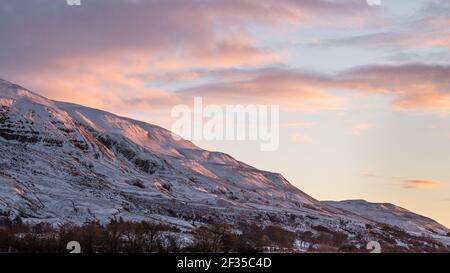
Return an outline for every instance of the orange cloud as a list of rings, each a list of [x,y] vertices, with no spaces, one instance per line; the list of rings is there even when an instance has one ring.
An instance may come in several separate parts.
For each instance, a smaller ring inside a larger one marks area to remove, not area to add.
[[[404,187],[407,188],[436,188],[441,186],[442,184],[441,182],[432,180],[422,180],[419,179],[415,180],[408,180],[404,181],[405,183]]]
[[[368,123],[359,123],[352,126],[351,131],[352,135],[356,136],[360,136],[362,132],[372,128],[374,127],[374,124]]]
[[[120,64],[116,64],[99,61],[85,67],[76,65],[69,65],[70,61],[66,60],[66,64],[56,67],[61,67],[61,69],[55,69],[44,68],[35,73],[30,72],[23,75],[19,75],[14,81],[22,83],[26,87],[36,91],[45,96],[55,100],[72,102],[121,114],[126,114],[134,111],[154,109],[163,109],[181,102],[177,95],[155,87],[146,86],[144,82],[136,78],[127,76]],[[130,65],[126,68],[131,74],[134,71],[141,71],[139,65]]]
[[[394,98],[394,107],[400,110],[422,110],[441,113],[450,111],[449,95],[450,93],[450,66],[444,65],[412,64],[406,64],[402,65],[377,65],[373,66],[359,67],[342,72],[339,77],[340,79],[335,83],[337,87],[346,88],[371,93],[378,93],[390,95]]]
[[[450,94],[436,92],[431,87],[429,92],[426,91],[422,93],[414,94],[397,99],[394,103],[394,105],[397,109],[402,110],[418,109],[431,110],[444,113],[444,114],[448,112],[450,108]]]
[[[372,172],[363,172],[362,171],[361,176],[370,177],[377,177],[377,174]]]
[[[310,127],[316,124],[312,122],[308,122],[300,121],[298,122],[287,122],[281,123],[279,127],[282,128],[295,128]]]
[[[309,136],[297,132],[290,135],[290,140],[295,143],[309,144],[313,142],[313,139]]]

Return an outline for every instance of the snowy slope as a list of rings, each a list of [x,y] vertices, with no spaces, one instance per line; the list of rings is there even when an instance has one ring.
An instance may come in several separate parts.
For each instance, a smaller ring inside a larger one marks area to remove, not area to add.
[[[22,214],[38,215],[42,217],[68,218],[79,222],[90,216],[97,218],[109,216],[112,212],[118,214],[140,214],[142,210],[128,210],[126,206],[132,206],[123,195],[129,194],[152,202],[190,202],[194,204],[223,207],[224,205],[250,209],[257,207],[275,210],[279,208],[298,209],[306,204],[317,210],[326,212],[323,205],[291,185],[279,174],[261,171],[238,161],[226,154],[206,151],[185,140],[175,140],[170,132],[160,127],[121,117],[102,111],[71,104],[51,101],[14,84],[1,81],[0,148],[4,156],[1,161],[2,179],[9,182],[3,184],[2,193],[8,192],[7,197],[0,201],[0,206],[18,208]],[[117,200],[105,194],[112,192]],[[79,190],[83,185],[93,188]]]
[[[185,229],[213,220],[225,221],[232,225],[239,222],[256,222],[260,224],[280,224],[291,230],[302,231],[327,228],[331,232],[344,232],[353,240],[364,241],[382,236],[382,223],[348,207],[347,211],[316,200],[293,186],[279,174],[259,170],[222,153],[206,151],[185,140],[176,140],[169,131],[159,127],[83,106],[49,100],[15,84],[0,79],[0,212],[9,212],[13,215],[19,215],[27,221],[67,222],[82,223],[87,220],[107,221],[113,217],[121,217],[132,220],[151,220],[176,225]],[[405,215],[394,215],[401,228],[410,229]],[[369,233],[366,229],[367,224],[376,227]],[[439,232],[445,232],[444,226]]]
[[[324,201],[324,203],[330,206],[354,213],[373,221],[395,226],[413,234],[419,235],[432,233],[438,235],[445,235],[448,233],[448,229],[444,226],[429,218],[419,215],[408,210],[389,203],[371,203],[364,200],[346,200],[344,201]]]

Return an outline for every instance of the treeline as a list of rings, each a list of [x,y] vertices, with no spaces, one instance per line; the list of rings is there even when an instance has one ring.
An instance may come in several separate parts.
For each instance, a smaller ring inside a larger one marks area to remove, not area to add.
[[[147,222],[132,222],[119,219],[113,219],[108,223],[103,225],[98,222],[89,222],[80,226],[68,224],[55,227],[47,223],[42,223],[31,225],[24,223],[20,217],[13,219],[6,217],[0,217],[0,252],[24,253],[35,253],[39,252],[54,253],[69,252],[66,248],[68,242],[75,241],[80,243],[82,253],[138,253],[165,252],[169,253],[192,252],[263,252],[269,247],[276,249],[292,250],[293,243],[297,235],[278,226],[270,226],[263,228],[256,225],[248,225],[240,224],[238,233],[225,224],[214,223],[200,227],[186,234],[180,233],[179,229],[166,225]]]
[[[68,242],[75,241],[80,242],[82,253],[138,253],[165,252],[170,253],[193,252],[204,252],[208,253],[223,252],[248,252],[281,251],[289,252],[296,251],[293,244],[297,240],[302,239],[317,243],[318,248],[324,250],[322,244],[341,244],[348,239],[341,236],[315,234],[310,232],[302,233],[289,231],[279,226],[274,225],[263,227],[253,224],[240,223],[233,229],[226,224],[218,223],[211,223],[200,227],[188,233],[182,233],[179,229],[166,225],[147,222],[131,222],[120,219],[113,219],[108,223],[103,225],[98,222],[88,222],[80,226],[68,224],[55,227],[47,223],[42,223],[31,225],[24,223],[20,217],[14,219],[4,216],[0,216],[0,252],[25,253],[43,252],[52,253],[69,252],[66,248]],[[328,250],[339,250],[335,246],[326,248]],[[308,244],[311,252],[313,244]]]
[[[255,224],[241,224],[237,226],[238,232],[232,231],[227,224],[222,224],[214,223],[209,225],[198,228],[194,234],[194,244],[184,249],[185,251],[192,252],[244,252],[248,253],[255,252],[264,252],[269,248],[273,250],[294,251],[293,246],[294,242],[297,237],[296,233],[284,229],[278,226],[268,226],[263,228]]]
[[[33,225],[24,224],[20,218],[16,218],[12,220],[8,218],[0,218],[0,252],[24,253],[46,252],[50,253],[69,252],[66,248],[68,242],[72,241],[76,241],[80,243],[82,252],[91,253],[116,252],[130,253],[151,252],[175,252],[180,251],[176,238],[172,233],[178,231],[168,226],[146,222],[131,222],[113,219],[107,225],[102,225],[98,222],[89,222],[80,226],[68,224],[55,227],[47,223],[41,223]]]
[[[8,216],[0,215],[0,252],[21,253],[59,253],[70,252],[66,249],[68,242],[77,241],[81,246],[81,251],[85,253],[168,253],[199,252],[204,253],[233,252],[294,252],[298,251],[319,252],[366,252],[364,235],[356,234],[351,238],[345,233],[333,231],[322,226],[312,226],[313,231],[301,231],[293,232],[276,225],[271,225],[263,227],[255,224],[241,223],[231,227],[226,224],[213,222],[189,231],[182,231],[175,227],[143,221],[139,222],[132,222],[121,219],[112,219],[108,224],[101,224],[97,222],[88,222],[82,225],[64,224],[56,227],[46,223],[32,224],[25,224],[20,217],[12,219]],[[424,238],[414,238],[393,228],[385,227],[383,234],[387,236],[380,241],[383,246],[383,251],[390,252],[445,252],[449,250]],[[409,243],[409,248],[399,247],[394,238],[402,238]]]

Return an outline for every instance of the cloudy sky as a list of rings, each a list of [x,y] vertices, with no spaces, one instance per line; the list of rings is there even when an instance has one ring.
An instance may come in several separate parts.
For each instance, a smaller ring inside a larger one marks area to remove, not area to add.
[[[365,0],[243,0],[203,1],[103,0],[82,0],[82,6],[67,6],[64,0],[2,0],[0,6],[0,77],[22,85],[52,99],[69,101],[105,110],[171,128],[170,111],[174,105],[192,102],[192,96],[202,96],[209,104],[276,104],[281,106],[281,141],[279,149],[273,152],[260,152],[259,143],[242,141],[222,142],[196,142],[203,148],[223,151],[259,168],[282,173],[295,185],[318,199],[363,199],[380,202],[391,202],[436,219],[450,227],[450,53],[450,0],[382,0],[382,6],[369,6]]]

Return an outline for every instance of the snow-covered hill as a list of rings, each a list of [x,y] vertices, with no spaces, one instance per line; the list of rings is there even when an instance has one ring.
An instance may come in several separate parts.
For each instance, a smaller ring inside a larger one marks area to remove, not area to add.
[[[405,209],[389,203],[371,203],[364,200],[347,200],[343,201],[326,201],[323,203],[347,211],[349,211],[374,221],[399,227],[400,228],[419,235],[423,233],[430,232],[438,234],[446,234],[449,230],[442,225],[431,219],[414,213]]]
[[[175,140],[171,132],[160,127],[118,116],[110,113],[73,104],[52,101],[14,84],[0,79],[0,211],[18,215],[30,222],[46,221],[55,223],[64,222],[82,223],[87,220],[107,221],[113,217],[120,217],[130,220],[148,220],[164,222],[187,230],[198,224],[220,220],[232,225],[242,221],[262,224],[278,224],[292,230],[307,231],[325,230],[344,233],[357,242],[363,242],[375,237],[384,240],[383,226],[392,221],[381,222],[364,214],[350,206],[343,211],[339,205],[319,202],[293,186],[279,174],[259,170],[222,153],[206,151],[185,140]],[[411,230],[401,223],[409,221],[408,216],[420,219],[421,226],[426,226],[426,218],[410,214],[393,216],[398,222],[398,227]],[[422,240],[406,236],[403,243],[408,244],[408,240]],[[434,234],[434,230],[425,229],[423,233]],[[439,234],[448,231],[445,227],[440,227]],[[373,227],[370,231],[366,230],[368,225]]]
[[[1,194],[6,196],[0,201],[0,206],[17,210],[23,214],[45,219],[50,218],[83,221],[87,218],[109,218],[111,214],[134,217],[147,214],[143,207],[160,202],[183,203],[188,202],[194,205],[206,205],[210,207],[233,207],[252,210],[256,208],[265,210],[296,209],[308,210],[302,206],[307,205],[318,212],[327,213],[323,205],[291,185],[281,175],[258,170],[222,153],[205,151],[184,140],[175,140],[170,132],[160,127],[121,117],[102,111],[72,104],[51,101],[14,84],[2,81],[0,89],[1,94],[0,129],[1,167],[3,183]]]
[[[388,203],[373,203],[362,200],[347,200],[343,201],[325,201],[322,203],[340,209],[345,212],[350,212],[373,221],[397,227],[417,236],[428,235],[435,237],[440,237],[438,236],[446,237],[449,231],[446,227],[431,219],[412,212],[404,208]],[[440,238],[449,242],[450,242],[450,238]]]

